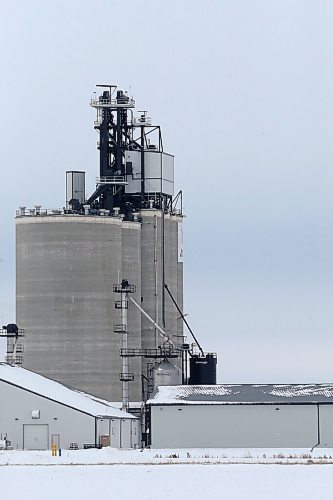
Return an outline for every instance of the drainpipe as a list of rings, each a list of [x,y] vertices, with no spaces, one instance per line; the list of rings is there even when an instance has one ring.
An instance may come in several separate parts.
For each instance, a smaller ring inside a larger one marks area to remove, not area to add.
[[[97,419],[95,416],[95,447],[97,447]]]
[[[312,447],[310,452],[313,452],[314,448],[316,448],[320,443],[320,417],[319,404],[317,404],[317,443]]]

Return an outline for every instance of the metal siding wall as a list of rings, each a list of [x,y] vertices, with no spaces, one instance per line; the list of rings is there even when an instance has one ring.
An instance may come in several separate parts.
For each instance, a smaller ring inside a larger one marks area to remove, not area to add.
[[[28,424],[49,425],[49,439],[54,434],[60,434],[60,446],[63,448],[68,448],[70,443],[74,442],[78,443],[79,447],[83,448],[84,443],[95,443],[95,418],[64,406],[60,404],[46,399],[1,381],[0,382],[0,401],[10,402],[10,404],[0,404],[0,433],[7,434],[8,439],[12,441],[13,449],[23,449],[23,425]],[[31,410],[40,410],[40,419],[31,419]]]
[[[333,446],[333,405],[319,405],[319,410],[320,432],[320,447],[327,447],[332,448]]]
[[[141,424],[139,420],[132,420],[131,424],[132,428],[132,447],[135,448],[139,448],[141,445]]]
[[[110,425],[110,419],[104,419],[98,418],[96,419],[97,437],[97,444],[101,444],[101,436],[104,435],[109,435],[110,437],[110,442],[111,444]]]
[[[50,441],[48,425],[46,424],[31,423],[33,424],[23,424],[23,449],[28,450],[49,450],[49,439]]]
[[[183,406],[152,406],[151,410],[152,428],[152,448],[204,448],[211,447],[234,448],[281,447],[291,448],[312,447],[317,443],[317,409],[315,405],[284,405],[279,406],[265,405],[185,405]],[[170,427],[170,422],[174,423]]]
[[[110,435],[111,441],[110,439],[111,447],[117,448],[120,448],[121,444],[121,435],[120,437],[121,431],[120,427],[121,425],[121,419],[112,419],[111,422],[111,428]]]
[[[121,419],[120,423],[121,427],[121,439],[120,448],[123,448],[127,449],[132,448],[132,435],[131,420],[129,419]]]

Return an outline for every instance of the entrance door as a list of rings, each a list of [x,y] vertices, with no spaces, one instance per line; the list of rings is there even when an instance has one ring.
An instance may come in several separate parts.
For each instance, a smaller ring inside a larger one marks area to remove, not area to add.
[[[58,450],[60,447],[60,434],[51,434],[51,448],[54,443],[57,447]]]
[[[49,441],[48,436],[48,425],[34,424],[24,424],[23,427],[23,448],[26,450],[46,450],[49,448],[48,441]]]

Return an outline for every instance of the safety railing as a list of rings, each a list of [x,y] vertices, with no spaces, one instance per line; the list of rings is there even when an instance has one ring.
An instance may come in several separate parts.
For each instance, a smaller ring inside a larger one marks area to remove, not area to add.
[[[127,183],[124,176],[105,176],[103,177],[96,177],[96,180],[97,184],[102,185],[108,185],[106,184],[115,185],[126,185]]]
[[[101,98],[96,99],[92,98],[90,103],[92,107],[99,108],[119,108],[117,107],[126,108],[134,108],[135,106],[135,100],[127,96],[123,96],[123,97],[116,99],[109,98],[107,99],[99,99]]]

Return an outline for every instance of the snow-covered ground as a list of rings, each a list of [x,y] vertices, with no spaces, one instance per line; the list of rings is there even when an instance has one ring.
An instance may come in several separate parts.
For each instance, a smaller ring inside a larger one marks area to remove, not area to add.
[[[215,449],[168,449],[122,450],[111,448],[104,448],[100,450],[95,449],[85,450],[62,450],[62,456],[52,457],[51,451],[0,451],[0,466],[32,465],[48,466],[69,465],[151,465],[196,465],[231,464],[299,464],[303,465],[320,464],[333,464],[333,449],[317,448],[312,452],[308,449]]]
[[[61,457],[52,457],[50,452],[0,451],[0,500],[95,500],[107,498],[118,499],[158,500],[171,499],[224,499],[241,500],[247,499],[262,500],[289,499],[298,500],[319,499],[328,500],[332,498],[333,484],[333,450],[291,450],[200,449],[182,450],[117,450],[107,448],[100,450],[86,450],[70,451],[64,450]]]

